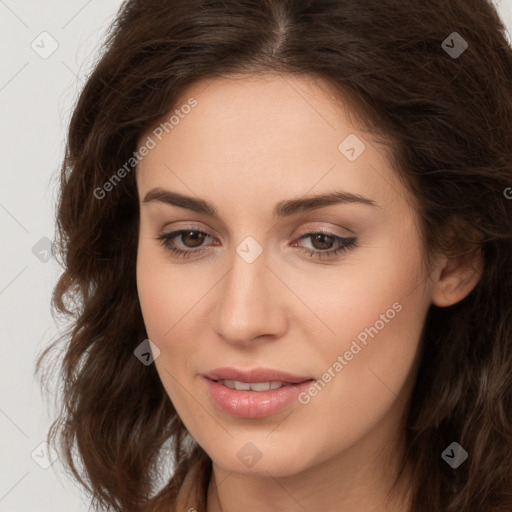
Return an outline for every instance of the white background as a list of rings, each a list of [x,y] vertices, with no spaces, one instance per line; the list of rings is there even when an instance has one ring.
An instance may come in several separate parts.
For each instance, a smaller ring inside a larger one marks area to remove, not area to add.
[[[48,469],[42,469],[33,459],[44,461],[44,453],[36,448],[44,441],[51,419],[50,404],[44,402],[37,382],[33,377],[35,357],[50,342],[57,330],[49,308],[51,293],[60,271],[54,258],[44,263],[44,252],[40,250],[38,258],[31,249],[45,237],[54,239],[54,212],[57,190],[57,176],[63,154],[65,132],[74,101],[101,47],[102,37],[120,5],[120,0],[0,0],[0,141],[2,149],[0,164],[0,221],[3,250],[0,271],[1,356],[0,363],[0,512],[83,512],[90,510],[87,501],[61,471],[58,461]],[[497,4],[502,17],[512,34],[512,0],[500,0]],[[51,39],[39,35],[46,30],[58,43],[58,49],[45,60],[31,47],[33,41],[40,45],[40,52],[51,49]]]

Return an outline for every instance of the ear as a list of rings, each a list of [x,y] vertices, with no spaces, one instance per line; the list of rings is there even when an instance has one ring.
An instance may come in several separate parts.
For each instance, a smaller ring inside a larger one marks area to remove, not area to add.
[[[473,250],[470,254],[465,254],[454,258],[450,258],[443,256],[439,261],[435,272],[433,272],[434,280],[431,299],[433,304],[440,307],[445,307],[450,306],[464,299],[472,290],[476,285],[482,273],[483,267],[483,259],[480,248]]]

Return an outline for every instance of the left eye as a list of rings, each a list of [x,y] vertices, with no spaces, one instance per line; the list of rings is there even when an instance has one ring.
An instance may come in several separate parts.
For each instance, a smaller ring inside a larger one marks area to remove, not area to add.
[[[181,229],[168,233],[159,235],[157,238],[171,254],[180,257],[188,257],[193,254],[203,252],[204,249],[203,244],[206,238],[211,238],[208,234],[202,231],[194,229]],[[310,238],[314,249],[304,248],[301,249],[313,257],[320,258],[329,258],[338,254],[343,251],[347,251],[356,245],[356,237],[351,237],[347,238],[338,236],[331,233],[317,232],[311,232],[302,235],[298,240]],[[178,238],[181,242],[182,248],[176,247],[175,240]],[[332,245],[338,245],[337,249],[332,249]],[[295,241],[292,246],[295,246]]]
[[[299,240],[310,238],[314,249],[303,248],[310,256],[322,259],[331,258],[344,251],[348,251],[356,245],[356,237],[342,237],[331,233],[319,232],[312,232],[302,235]],[[335,249],[331,249],[332,246],[337,244],[339,246]]]

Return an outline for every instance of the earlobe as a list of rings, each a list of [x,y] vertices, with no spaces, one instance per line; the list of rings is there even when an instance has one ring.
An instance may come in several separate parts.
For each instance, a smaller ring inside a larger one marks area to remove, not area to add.
[[[444,259],[440,268],[436,273],[438,276],[433,285],[431,299],[433,304],[440,307],[447,307],[457,303],[466,297],[478,283],[483,269],[483,259],[480,248],[470,253],[453,259]]]

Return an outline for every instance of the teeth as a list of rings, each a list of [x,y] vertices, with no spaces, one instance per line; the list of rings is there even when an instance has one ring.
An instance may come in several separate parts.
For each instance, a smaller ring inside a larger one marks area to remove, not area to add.
[[[286,385],[285,383],[277,381],[264,382],[258,383],[247,383],[238,381],[228,380],[218,380],[219,383],[222,384],[231,389],[241,390],[264,391],[270,390],[277,389]]]

